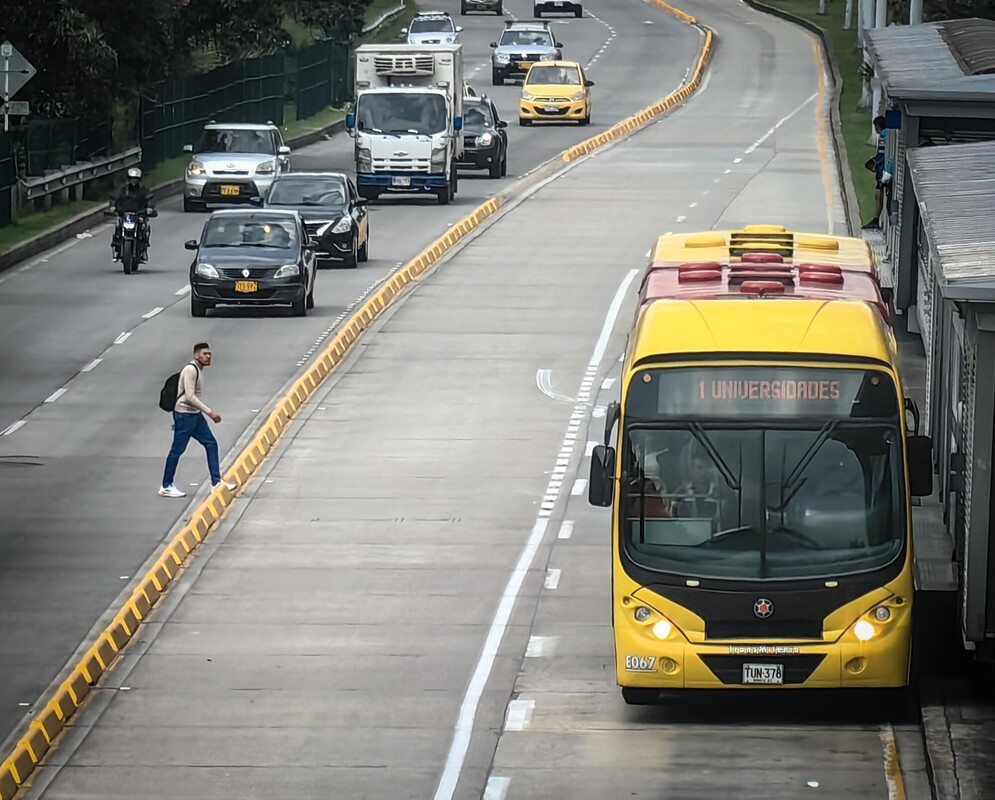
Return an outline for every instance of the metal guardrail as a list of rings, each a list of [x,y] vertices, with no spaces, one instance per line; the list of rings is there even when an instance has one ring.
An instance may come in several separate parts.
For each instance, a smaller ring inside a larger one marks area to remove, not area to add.
[[[19,181],[23,198],[29,201],[118,172],[142,161],[142,148],[137,146],[123,152],[114,154],[102,159],[77,163],[58,172],[52,172],[44,176],[25,179]]]
[[[387,11],[374,21],[364,26],[361,32],[365,35],[376,31],[385,24],[392,21],[406,10],[406,3],[402,0],[399,5]]]

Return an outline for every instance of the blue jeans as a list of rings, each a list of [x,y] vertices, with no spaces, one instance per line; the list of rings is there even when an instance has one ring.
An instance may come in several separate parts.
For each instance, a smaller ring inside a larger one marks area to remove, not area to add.
[[[178,463],[192,437],[205,447],[212,485],[221,481],[218,443],[209,428],[208,421],[202,413],[193,414],[181,413],[173,411],[174,435],[172,446],[166,460],[162,486],[166,487],[173,484]]]

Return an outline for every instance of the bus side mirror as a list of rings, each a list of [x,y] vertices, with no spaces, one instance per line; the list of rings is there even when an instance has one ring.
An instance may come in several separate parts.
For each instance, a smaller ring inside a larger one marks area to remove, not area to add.
[[[907,444],[909,476],[909,492],[912,497],[927,497],[933,494],[932,444],[930,436],[912,435],[907,438]]]
[[[614,448],[598,445],[592,450],[589,486],[589,501],[591,505],[603,507],[610,507],[613,501],[614,489],[615,454]]]

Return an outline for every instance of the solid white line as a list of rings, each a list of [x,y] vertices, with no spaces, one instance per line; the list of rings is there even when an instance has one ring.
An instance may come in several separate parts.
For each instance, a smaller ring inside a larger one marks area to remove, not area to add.
[[[589,362],[589,366],[596,366],[600,364],[616,321],[629,286],[640,270],[633,269],[626,276],[618,288],[610,306],[600,335]]]
[[[47,403],[51,403],[56,401],[68,391],[68,388],[64,387],[57,390],[50,395],[44,402]]]
[[[548,569],[546,579],[544,584],[544,588],[554,590],[558,587],[561,571],[560,569]]]
[[[102,360],[101,358],[96,358],[88,364],[81,369],[81,372],[89,372],[96,368],[100,364]]]
[[[482,800],[505,800],[507,795],[511,779],[507,777],[501,777],[491,776],[488,779]]]
[[[547,519],[537,519],[527,543],[506,586],[480,656],[461,705],[453,740],[439,785],[435,794],[435,800],[452,800],[470,743],[474,719],[500,644],[525,577],[545,534]]]
[[[123,332],[114,340],[114,344],[119,345],[123,343],[131,336],[131,332]]]
[[[584,478],[579,478],[575,480],[573,487],[571,491],[571,495],[576,496],[582,495],[587,486],[588,480]]]
[[[155,307],[155,308],[143,315],[143,319],[150,319],[163,311],[163,307]]]
[[[818,97],[818,93],[813,93],[809,98],[780,120],[772,127],[759,139],[750,146],[744,153],[749,154],[753,152],[769,138],[784,124],[811,103]]]
[[[474,720],[500,645],[526,575],[531,567],[546,531],[549,510],[556,503],[544,501],[527,542],[505,587],[473,673],[462,701],[443,772],[433,800],[452,800],[465,762],[473,730]],[[596,371],[604,355],[610,334],[617,318],[628,287],[639,271],[635,269],[630,271],[622,281],[608,310],[602,331],[589,362],[589,370]]]
[[[11,435],[22,427],[26,424],[26,420],[23,419],[16,422],[9,426],[0,433],[0,435],[4,436]]]
[[[190,292],[191,288],[189,284],[179,290],[174,293],[177,296],[182,296]]]
[[[523,731],[528,725],[535,706],[535,700],[526,700],[516,699],[509,702],[506,719],[505,730],[510,731]]]
[[[558,535],[558,539],[566,540],[571,538],[574,528],[574,521],[570,520],[564,520],[561,525]]]

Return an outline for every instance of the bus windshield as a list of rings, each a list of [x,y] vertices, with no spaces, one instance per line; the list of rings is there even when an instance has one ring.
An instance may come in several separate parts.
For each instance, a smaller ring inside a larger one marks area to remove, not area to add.
[[[630,389],[623,449],[620,520],[624,548],[630,560],[646,569],[688,576],[744,580],[824,578],[872,570],[885,566],[901,554],[905,535],[902,477],[904,473],[897,396],[890,378],[877,371],[816,370],[815,376],[794,368],[748,368],[730,368],[755,373],[753,379],[742,374],[722,375],[713,395],[709,379],[726,369],[653,371],[650,381],[638,374]],[[799,404],[822,403],[820,416],[802,414]],[[655,413],[646,413],[647,399],[655,400]],[[666,416],[659,413],[661,403],[669,408]],[[691,386],[684,397],[680,386]],[[767,400],[760,400],[761,383]]]

